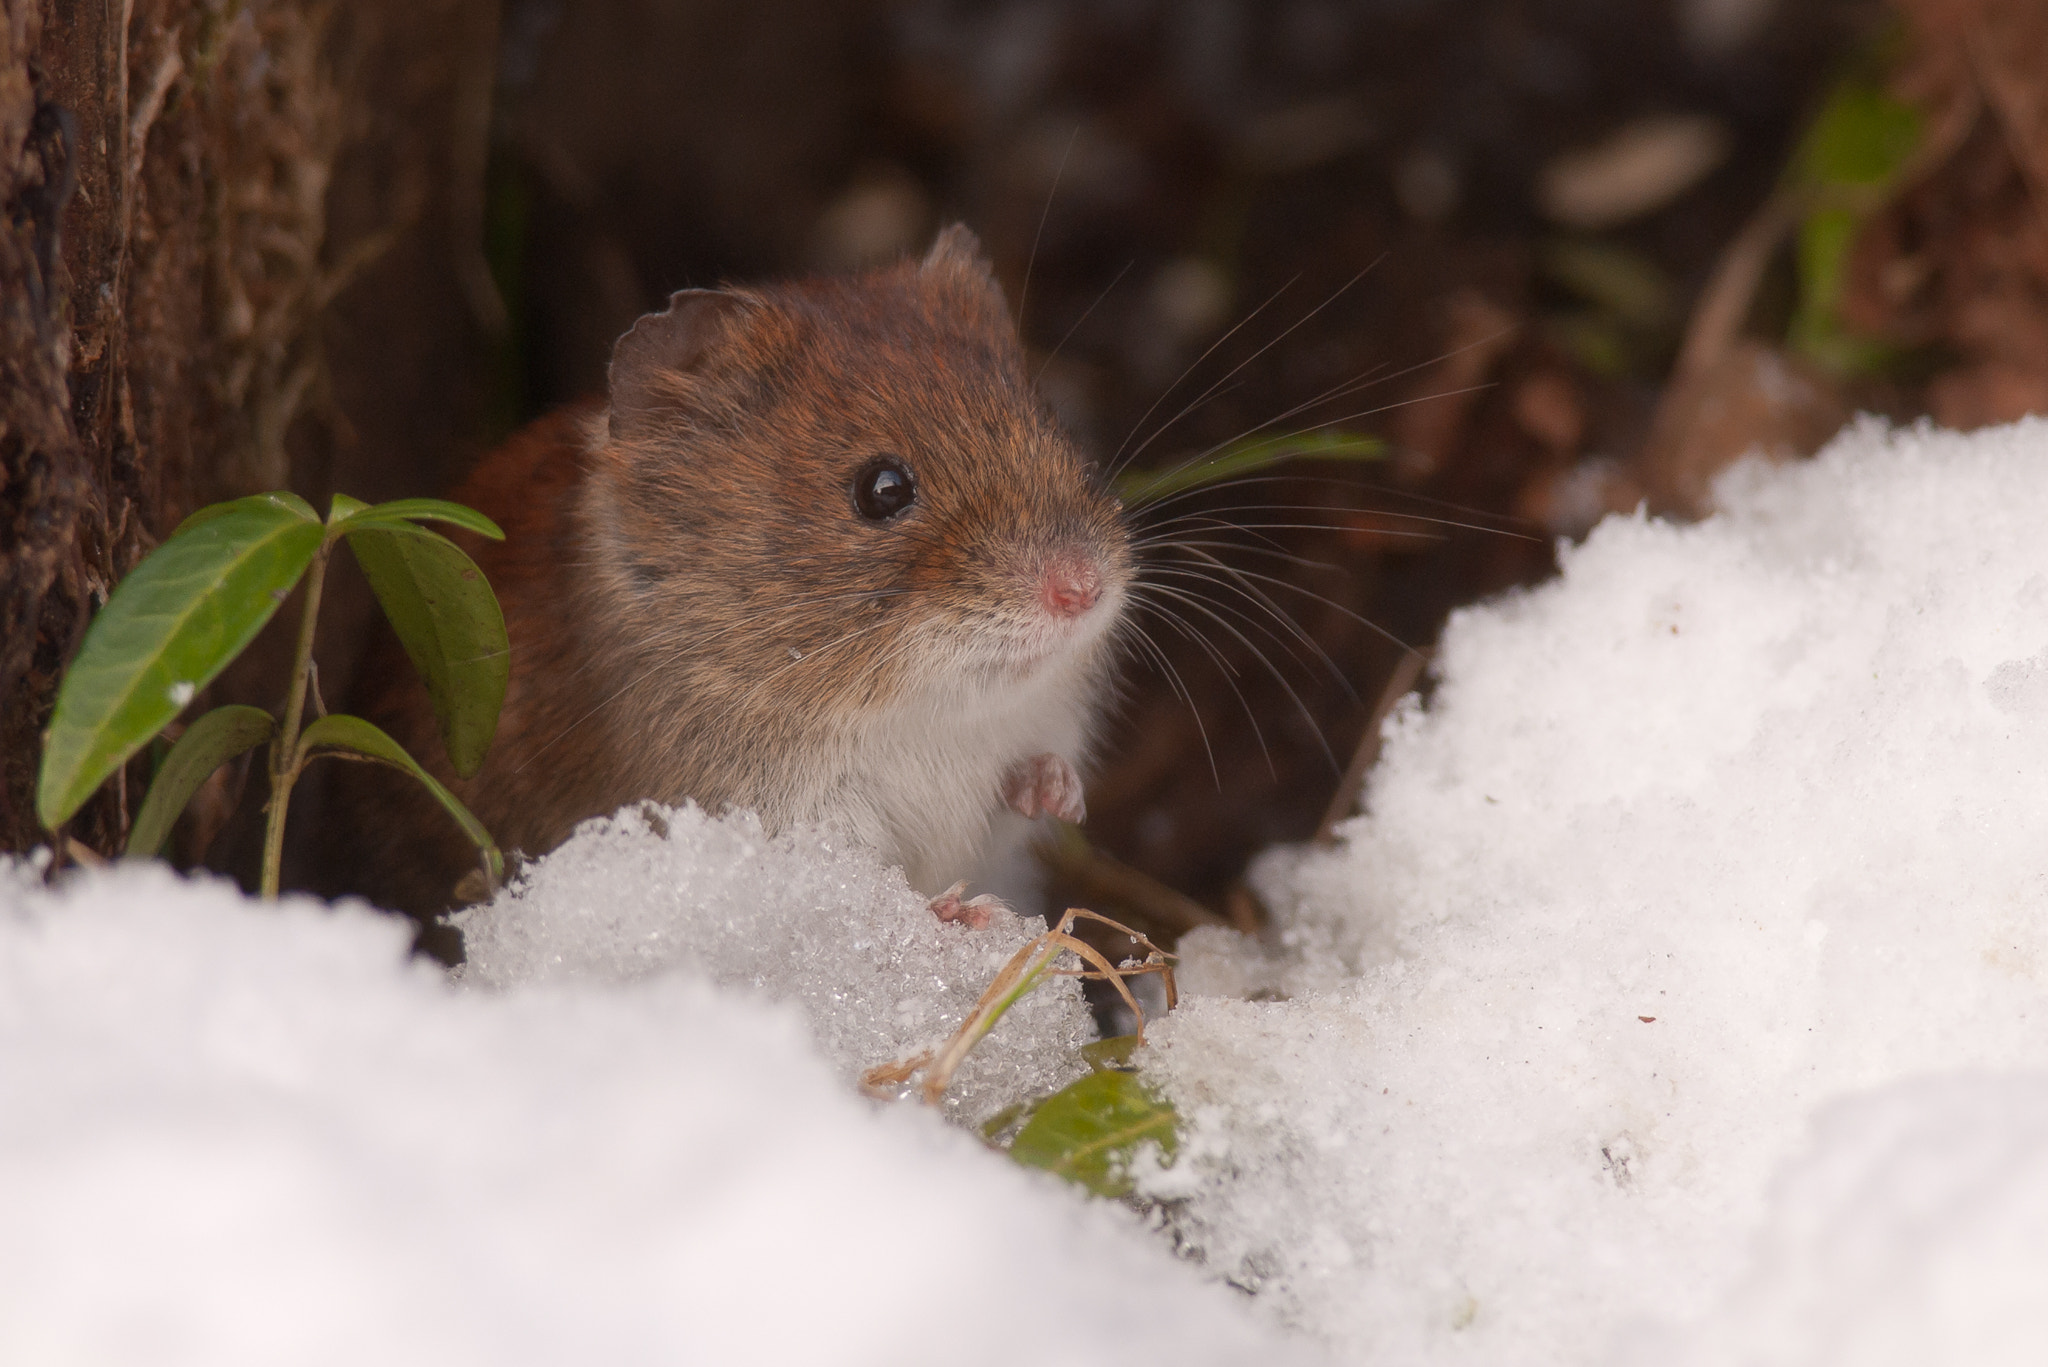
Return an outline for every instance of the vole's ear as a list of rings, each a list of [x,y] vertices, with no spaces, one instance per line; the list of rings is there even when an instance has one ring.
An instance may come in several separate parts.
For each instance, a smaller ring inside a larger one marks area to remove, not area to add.
[[[977,235],[963,223],[956,222],[940,230],[921,264],[925,271],[952,271],[970,274],[991,285],[995,283],[992,269]]]
[[[941,285],[962,302],[980,311],[992,322],[1006,328],[1010,326],[1010,316],[1004,296],[991,264],[977,236],[962,223],[954,223],[941,230],[923,260],[920,270],[925,277]]]
[[[673,293],[666,310],[642,316],[615,344],[608,372],[610,432],[615,439],[634,435],[667,417],[671,419],[691,410],[701,392],[701,377],[707,361],[734,338],[746,303],[729,291],[692,289]]]

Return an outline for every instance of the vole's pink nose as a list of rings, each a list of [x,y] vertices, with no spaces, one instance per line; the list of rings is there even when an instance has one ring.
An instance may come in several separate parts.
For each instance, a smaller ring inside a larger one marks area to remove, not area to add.
[[[1089,559],[1062,557],[1052,561],[1045,567],[1040,582],[1040,598],[1047,612],[1056,617],[1078,617],[1093,607],[1101,595],[1101,576],[1098,567]]]

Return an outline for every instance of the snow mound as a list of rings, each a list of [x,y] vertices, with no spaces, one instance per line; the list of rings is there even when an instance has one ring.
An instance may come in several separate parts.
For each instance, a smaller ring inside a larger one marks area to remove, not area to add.
[[[725,987],[746,989],[799,1006],[821,1051],[845,1080],[943,1039],[963,1021],[988,983],[1018,948],[1045,930],[1043,921],[998,911],[983,931],[938,921],[898,869],[884,866],[866,849],[816,829],[801,828],[769,837],[751,812],[714,818],[690,805],[633,809],[583,825],[566,844],[536,862],[493,903],[459,917],[466,949],[465,981],[492,987],[554,982],[615,984],[684,967]],[[1074,979],[1052,981],[1012,1008],[961,1069],[947,1097],[949,1114],[975,1121],[1010,1103],[1052,1092],[1085,1070],[1075,1051],[1097,1034]]]
[[[1922,1367],[1933,1362],[1981,1367],[2039,1367],[2048,1338],[2048,1074],[1922,1079],[1832,1105],[1819,1118],[1816,1142],[1781,1178],[1750,1270],[1724,1305],[1700,1325],[1643,1337],[1628,1360],[1643,1367],[1680,1367],[1738,1362],[1759,1367],[1851,1362],[1866,1367]]]
[[[1087,1206],[1056,1180],[1015,1168],[919,1107],[880,1107],[856,1098],[810,1046],[796,1011],[752,1001],[681,971],[605,988],[541,987],[501,994],[459,991],[406,955],[407,929],[361,908],[250,904],[222,883],[184,882],[157,868],[115,868],[46,893],[27,867],[0,865],[0,1362],[151,1364],[512,1364],[667,1361],[730,1364],[1120,1363],[1154,1357],[1229,1365],[1287,1352],[1109,1209]]]
[[[1184,1199],[1176,1227],[1216,1272],[1258,1291],[1269,1312],[1365,1361],[1583,1363],[1632,1319],[1702,1317],[1735,1285],[1774,1170],[1799,1149],[1816,1106],[1859,1090],[1938,1070],[2048,1068],[2048,421],[1965,436],[1857,425],[1810,464],[1741,468],[1722,487],[1724,512],[1694,527],[1612,518],[1566,555],[1559,581],[1456,616],[1443,639],[1433,699],[1394,718],[1365,805],[1337,850],[1270,855],[1259,884],[1282,920],[1269,953],[1202,931],[1187,944],[1186,989],[1287,995],[1276,1003],[1196,997],[1158,1031],[1148,1065],[1199,1123],[1193,1158],[1161,1189]],[[1851,1232],[1840,1222],[1821,1235],[1781,1235],[1763,1291],[1726,1313],[1800,1316],[1791,1299],[1837,1275],[1817,1263]],[[1870,1184],[1872,1234],[1907,1241],[1917,1195]],[[1947,1276],[1938,1250],[1897,1247],[1888,1277]],[[2021,1230],[1966,1210],[1942,1237]],[[2041,1266],[2048,1224],[2034,1222],[2024,1267]],[[1775,1217],[1797,1227],[1804,1196],[1786,1195]],[[1901,1116],[1942,1094],[1900,1093]]]

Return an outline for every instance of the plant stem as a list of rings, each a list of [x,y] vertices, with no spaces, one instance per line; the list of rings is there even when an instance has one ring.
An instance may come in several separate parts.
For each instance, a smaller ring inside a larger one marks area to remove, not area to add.
[[[291,789],[303,764],[298,743],[308,684],[317,617],[331,542],[324,540],[313,559],[304,582],[306,595],[282,725],[272,743],[271,786],[261,878],[261,896],[275,900],[279,891],[284,830]]]

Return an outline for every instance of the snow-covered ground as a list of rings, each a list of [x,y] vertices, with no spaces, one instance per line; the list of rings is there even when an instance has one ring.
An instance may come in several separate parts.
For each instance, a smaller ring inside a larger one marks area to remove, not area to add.
[[[1057,1179],[1016,1167],[922,1108],[866,1102],[825,1061],[796,1011],[688,971],[499,993],[458,989],[405,955],[408,933],[364,909],[260,908],[225,889],[146,868],[84,878],[52,897],[10,878],[0,911],[0,1363],[13,1364],[324,1364],[752,1364],[1129,1363],[1185,1333],[1190,1361],[1223,1367],[1265,1355],[1272,1336],[1113,1209],[1088,1206]],[[901,899],[932,920],[898,878]]]
[[[1830,1359],[1818,1319],[1743,1353],[1757,1316],[1889,1321],[1922,1313],[1968,1329],[1973,1349],[1946,1360],[2048,1362],[2048,1153],[2038,1149],[2048,1062],[2048,421],[1966,438],[1853,429],[1810,465],[1735,471],[1718,517],[1692,528],[1613,518],[1567,555],[1560,580],[1453,620],[1430,706],[1397,716],[1359,817],[1337,851],[1271,854],[1259,872],[1290,944],[1268,956],[1213,938],[1189,946],[1189,989],[1266,987],[1291,1001],[1195,998],[1161,1031],[1154,1068],[1202,1122],[1214,1158],[1171,1179],[1193,1192],[1181,1224],[1215,1267],[1259,1284],[1267,1310],[1353,1353],[1397,1361],[1587,1362],[1637,1320],[1664,1320],[1711,1361],[1875,1361],[1872,1348]],[[1835,1098],[1962,1069],[2013,1073],[1977,1084],[1969,1110],[2013,1132],[1995,1140],[1908,1119],[1943,1090],[1922,1081],[1837,1111]],[[1943,1166],[1987,1167],[1954,1177],[1958,1222],[1989,1218],[1959,1207],[1989,1200],[2032,1240],[1949,1240],[1949,1202],[1918,1189]],[[1989,1354],[2000,1299],[2027,1327]],[[1873,1336],[1921,1362],[1906,1333]],[[2032,1165],[2002,1154],[2035,1136]],[[1618,1360],[1668,1362],[1664,1346]],[[1745,1274],[1768,1289],[1729,1290]]]
[[[855,1096],[855,1073],[944,1032],[1027,928],[938,926],[896,874],[816,831],[766,838],[748,818],[629,814],[590,829],[468,924],[474,962],[457,985],[402,957],[403,933],[362,909],[266,908],[150,868],[87,875],[47,892],[30,866],[0,874],[0,1362],[1160,1362],[1551,1363],[2036,1363],[2048,1360],[2048,640],[2048,422],[1962,437],[1856,428],[1812,464],[1736,472],[1717,518],[1689,529],[1618,518],[1599,528],[1551,585],[1461,614],[1447,633],[1430,705],[1399,715],[1361,816],[1331,851],[1274,851],[1258,873],[1281,924],[1264,947],[1205,932],[1186,944],[1185,1002],[1139,1059],[1190,1118],[1179,1165],[1147,1179],[1164,1212],[1145,1222],[1014,1166],[930,1113]],[[1006,1019],[962,1083],[958,1120],[1067,1077],[1086,1019],[1070,992],[1049,992]]]

